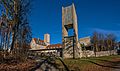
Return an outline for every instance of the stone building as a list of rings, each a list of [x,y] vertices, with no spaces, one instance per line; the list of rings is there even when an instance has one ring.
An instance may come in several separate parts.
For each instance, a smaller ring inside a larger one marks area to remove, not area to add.
[[[81,46],[82,50],[93,50],[91,40],[92,39],[88,36],[89,37],[84,37],[79,39],[79,43],[80,45],[84,45],[85,46]]]
[[[59,52],[59,49],[64,47],[62,47],[62,44],[50,44],[50,35],[48,34],[44,34],[44,40],[42,40],[38,38],[33,38],[30,44],[31,48],[30,50],[46,50],[43,52]],[[57,49],[57,50],[56,51],[56,49]]]
[[[47,47],[47,44],[43,41],[45,40],[41,40],[38,38],[32,38],[32,40],[30,44],[32,50],[33,49],[43,49]]]
[[[31,48],[32,49],[36,49],[34,50],[39,49],[45,49],[49,44],[50,46],[50,35],[48,34],[44,34],[44,40],[42,40],[38,38],[32,38],[32,40],[30,44]]]
[[[91,38],[89,37],[82,37],[84,38],[80,38],[79,41],[80,44],[85,44],[83,45],[87,46],[91,45]]]

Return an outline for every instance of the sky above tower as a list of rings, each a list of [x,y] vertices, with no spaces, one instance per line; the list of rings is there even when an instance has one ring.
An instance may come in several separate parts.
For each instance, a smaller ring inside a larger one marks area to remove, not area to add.
[[[32,37],[41,38],[39,39],[44,39],[44,34],[48,33],[50,34],[51,42],[52,44],[57,43],[61,43],[62,37],[62,6],[66,7],[67,6],[72,5],[70,4],[74,3],[76,10],[78,21],[78,32],[79,38],[85,37],[87,36],[91,36],[94,31],[97,31],[105,33],[113,33],[117,36],[117,40],[119,40],[120,38],[120,4],[120,0],[33,0],[32,3],[31,13],[29,17],[30,25],[32,29],[32,33],[33,33]]]

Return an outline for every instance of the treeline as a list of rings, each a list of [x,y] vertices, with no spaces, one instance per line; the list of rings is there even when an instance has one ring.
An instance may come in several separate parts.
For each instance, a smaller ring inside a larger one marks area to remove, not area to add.
[[[98,32],[94,32],[91,38],[91,41],[93,49],[95,52],[102,51],[107,51],[110,50],[108,51],[114,50],[117,45],[116,37],[115,34],[111,33],[106,33],[106,34]]]
[[[1,12],[2,13],[0,17],[0,37],[1,49],[8,50],[9,48],[12,52],[12,50],[17,47],[23,48],[22,47],[28,46],[31,40],[31,31],[28,20],[28,16],[30,9],[30,0],[0,0],[0,4]]]
[[[31,28],[30,28],[28,19],[30,11],[30,4],[31,4],[30,0],[0,0],[0,8],[1,12],[0,21],[0,50],[1,48],[0,55],[0,59],[2,58],[2,60],[0,60],[0,61],[4,60],[7,58],[12,57],[14,59],[18,60],[23,57],[25,56],[26,52],[30,47],[30,42],[32,38],[31,32]],[[16,59],[17,58],[19,59]]]

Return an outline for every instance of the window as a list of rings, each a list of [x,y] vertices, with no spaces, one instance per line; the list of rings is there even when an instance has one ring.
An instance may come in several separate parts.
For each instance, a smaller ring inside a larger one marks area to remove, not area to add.
[[[73,29],[69,29],[68,32],[68,36],[73,36],[74,34],[74,30]]]

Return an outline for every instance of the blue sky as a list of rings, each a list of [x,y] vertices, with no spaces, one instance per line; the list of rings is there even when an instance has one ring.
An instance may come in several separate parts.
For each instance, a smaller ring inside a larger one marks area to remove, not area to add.
[[[68,6],[72,4],[73,3],[75,4],[78,20],[78,28],[79,38],[89,36],[91,36],[94,31],[98,31],[106,33],[110,33],[110,32],[115,34],[116,35],[118,40],[120,39],[120,5],[120,0],[33,0],[32,3],[31,13],[29,19],[32,30],[33,35],[32,36],[37,38],[44,39],[44,35],[45,33],[49,33],[51,37],[51,43],[53,44],[57,43],[61,43],[62,37],[62,6]]]

